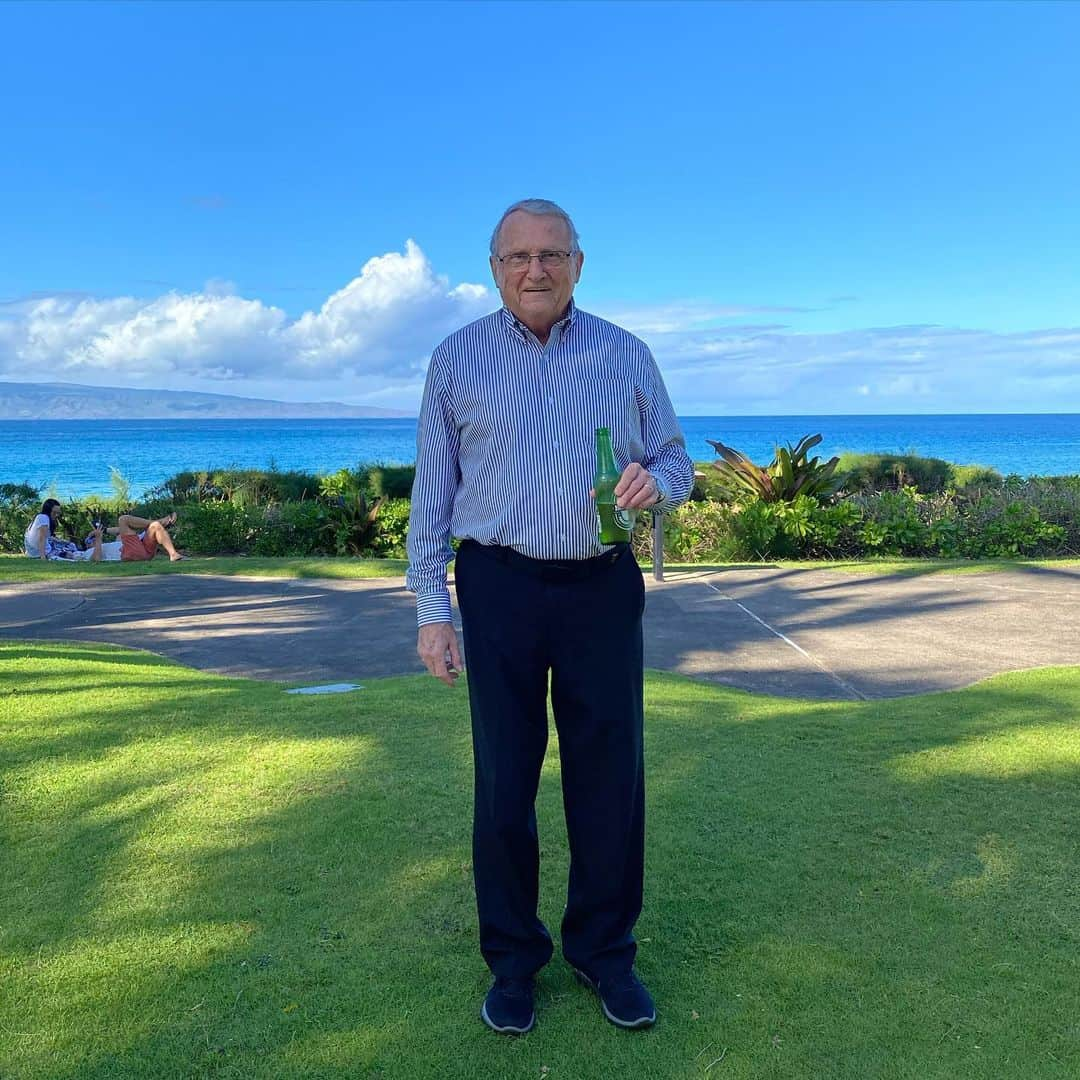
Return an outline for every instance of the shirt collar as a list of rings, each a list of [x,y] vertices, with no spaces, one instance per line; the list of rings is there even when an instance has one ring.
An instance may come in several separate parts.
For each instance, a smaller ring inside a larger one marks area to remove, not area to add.
[[[504,305],[501,311],[505,324],[523,337],[532,332],[512,314],[509,308]],[[566,314],[554,325],[560,327],[561,333],[565,333],[568,328],[572,325],[576,318],[578,310],[571,296]]]

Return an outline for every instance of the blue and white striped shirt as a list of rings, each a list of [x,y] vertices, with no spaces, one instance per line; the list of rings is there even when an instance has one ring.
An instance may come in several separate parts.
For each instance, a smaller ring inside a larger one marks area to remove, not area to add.
[[[419,624],[452,619],[445,567],[452,556],[449,535],[505,546],[537,559],[585,559],[600,554],[595,506],[589,494],[595,467],[595,429],[608,426],[619,471],[638,461],[655,477],[662,498],[655,509],[669,511],[687,498],[693,484],[693,464],[658,368],[647,346],[626,330],[571,305],[544,345],[505,307],[456,331],[437,347],[431,358],[418,424],[417,463],[408,536],[409,567],[405,586],[416,594]]]

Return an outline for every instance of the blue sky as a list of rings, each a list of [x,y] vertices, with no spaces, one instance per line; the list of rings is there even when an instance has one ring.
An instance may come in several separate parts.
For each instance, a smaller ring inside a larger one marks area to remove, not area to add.
[[[449,329],[498,305],[486,264],[487,235],[504,206],[522,196],[552,197],[575,216],[587,258],[577,301],[638,331],[654,348],[681,413],[1080,411],[1080,63],[1080,4],[767,4],[261,4],[241,4],[1,4],[0,127],[0,379],[199,389],[218,393],[415,407],[429,351]]]

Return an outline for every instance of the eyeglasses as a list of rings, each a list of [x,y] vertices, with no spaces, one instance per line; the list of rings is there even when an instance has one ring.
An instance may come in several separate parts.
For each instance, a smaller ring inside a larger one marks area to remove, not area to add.
[[[565,266],[573,252],[561,251],[544,251],[535,255],[522,252],[517,252],[502,256],[495,256],[497,261],[513,270],[522,270],[527,268],[533,259],[539,260],[541,266],[545,269],[558,269]]]

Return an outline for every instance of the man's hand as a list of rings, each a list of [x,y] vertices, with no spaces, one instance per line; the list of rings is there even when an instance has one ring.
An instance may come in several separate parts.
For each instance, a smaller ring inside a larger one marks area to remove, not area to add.
[[[438,622],[419,626],[417,652],[430,674],[452,687],[457,679],[461,666],[460,654],[453,624],[448,622]]]
[[[658,502],[661,497],[654,477],[640,463],[632,462],[623,472],[615,489],[617,504],[621,509],[646,509]]]

